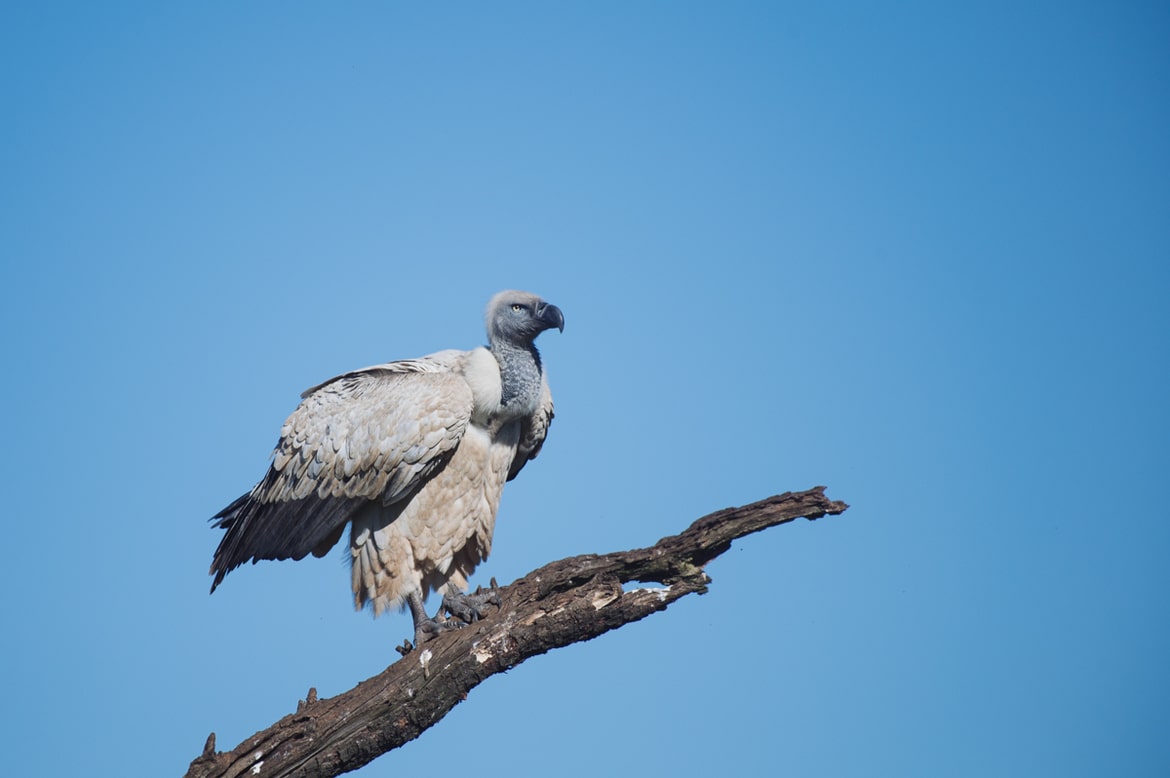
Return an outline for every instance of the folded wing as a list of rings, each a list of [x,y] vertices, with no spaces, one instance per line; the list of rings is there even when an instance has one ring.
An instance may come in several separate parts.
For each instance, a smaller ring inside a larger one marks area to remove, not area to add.
[[[230,570],[250,560],[302,558],[310,553],[321,557],[338,541],[352,514],[370,500],[388,505],[409,497],[447,462],[465,432],[473,412],[474,396],[460,368],[465,352],[446,351],[418,359],[393,362],[347,373],[307,391],[301,404],[284,423],[267,475],[247,494],[240,497],[214,517],[215,525],[226,530],[212,562],[213,590]]]
[[[520,437],[516,453],[509,470],[507,481],[514,479],[528,461],[536,458],[542,447],[554,414],[554,406],[546,375],[542,373],[540,402],[534,412],[521,420]]]

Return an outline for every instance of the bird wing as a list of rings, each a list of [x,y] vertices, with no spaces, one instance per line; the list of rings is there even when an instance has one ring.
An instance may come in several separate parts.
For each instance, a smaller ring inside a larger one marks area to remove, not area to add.
[[[514,479],[528,461],[536,458],[542,447],[554,415],[554,406],[546,375],[542,373],[541,398],[535,411],[521,421],[519,444],[509,470],[507,481]]]
[[[406,498],[446,463],[468,427],[474,403],[473,391],[460,371],[466,352],[444,351],[423,358],[382,364],[346,373],[306,391],[300,404],[284,423],[267,474],[257,485],[214,517],[215,525],[227,530],[212,561],[213,590],[230,570],[249,560],[301,558],[310,553],[320,556],[336,543],[353,512],[372,499],[387,505]]]

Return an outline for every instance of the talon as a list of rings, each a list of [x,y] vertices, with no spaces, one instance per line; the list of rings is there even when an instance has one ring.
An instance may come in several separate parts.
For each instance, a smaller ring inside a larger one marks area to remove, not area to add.
[[[495,578],[491,589],[484,590],[480,585],[474,594],[458,593],[444,593],[441,607],[434,617],[428,616],[424,610],[421,592],[412,592],[406,599],[415,621],[415,641],[413,645],[406,639],[402,646],[396,646],[396,650],[403,656],[443,632],[460,629],[485,617],[486,605],[491,604],[502,609],[502,600],[495,588]],[[444,619],[444,612],[449,617]]]
[[[462,620],[463,624],[471,624],[486,616],[485,608],[490,603],[498,608],[502,608],[502,600],[495,588],[484,590],[480,585],[474,594],[459,593],[453,594],[449,593],[444,595],[441,611],[445,611],[450,615]]]

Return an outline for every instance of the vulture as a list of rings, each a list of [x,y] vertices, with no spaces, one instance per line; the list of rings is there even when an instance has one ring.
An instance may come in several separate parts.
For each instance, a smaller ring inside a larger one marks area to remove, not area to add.
[[[294,559],[327,554],[349,526],[352,589],[357,610],[370,606],[376,617],[391,608],[409,607],[413,618],[415,644],[480,617],[488,602],[500,603],[492,592],[465,593],[470,574],[489,554],[501,491],[541,449],[553,416],[553,403],[541,358],[533,342],[540,333],[551,328],[564,332],[563,311],[528,292],[507,290],[494,295],[485,311],[488,345],[467,351],[445,350],[424,357],[390,362],[345,373],[303,392],[302,401],[284,423],[267,472],[256,485],[213,517],[213,526],[225,530],[211,563],[212,593],[229,572],[248,561]],[[443,604],[435,617],[428,617],[423,604],[429,592],[443,590]],[[463,621],[444,620],[444,612]]]

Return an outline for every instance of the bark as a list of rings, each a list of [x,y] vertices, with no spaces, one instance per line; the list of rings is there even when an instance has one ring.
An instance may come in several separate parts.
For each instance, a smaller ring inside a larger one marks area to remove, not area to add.
[[[314,688],[292,713],[227,752],[216,752],[214,732],[208,738],[202,754],[191,763],[187,778],[233,777],[241,775],[327,777],[350,771],[419,736],[465,698],[470,690],[489,677],[553,649],[589,639],[662,610],[686,594],[706,592],[710,580],[702,568],[729,548],[734,539],[801,517],[811,519],[843,513],[848,505],[825,498],[823,486],[802,492],[781,494],[746,506],[730,508],[700,518],[681,534],[667,537],[651,547],[601,555],[582,555],[553,562],[498,590],[503,604],[486,618],[460,630],[444,633],[404,656],[381,673],[334,697],[318,700]],[[629,581],[658,585],[624,590]]]

